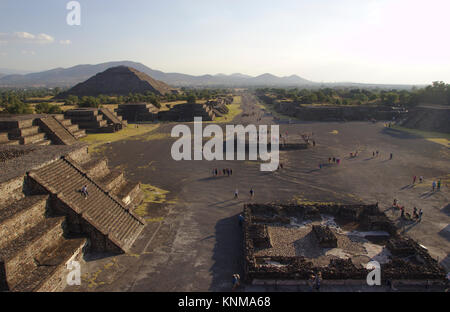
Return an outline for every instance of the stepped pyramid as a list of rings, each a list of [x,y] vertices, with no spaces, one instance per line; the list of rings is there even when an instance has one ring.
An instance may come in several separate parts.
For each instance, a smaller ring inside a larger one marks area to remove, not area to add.
[[[129,251],[145,225],[144,221],[132,211],[143,199],[139,183],[126,181],[122,171],[109,169],[105,158],[93,159],[88,154],[86,145],[78,143],[70,146],[61,145],[43,146],[36,145],[18,146],[0,146],[0,169],[2,173],[0,177],[0,290],[19,291],[55,291],[64,288],[67,275],[66,264],[73,260],[82,261],[83,253],[88,251],[121,253]],[[83,185],[88,185],[89,194],[86,199],[80,190]]]
[[[118,116],[107,108],[78,108],[65,111],[65,118],[70,119],[72,123],[76,124],[80,128],[90,132],[96,133],[101,132],[115,132],[120,130],[127,125],[127,122],[123,120],[121,116]]]
[[[8,115],[0,118],[0,145],[48,145],[52,144],[61,145],[71,145],[76,143],[78,138],[86,136],[85,131],[79,129],[77,125],[73,125],[70,120],[65,119],[62,114],[47,115],[43,114],[37,114],[33,115]]]
[[[127,95],[130,93],[142,93],[151,92],[158,95],[163,95],[168,93],[175,92],[175,90],[163,82],[154,79],[142,72],[130,67],[122,66],[118,66],[107,69],[103,72],[99,73],[85,81],[76,85],[69,90],[59,95],[59,97],[65,97],[69,95],[84,96],[97,96],[101,94],[106,95]]]

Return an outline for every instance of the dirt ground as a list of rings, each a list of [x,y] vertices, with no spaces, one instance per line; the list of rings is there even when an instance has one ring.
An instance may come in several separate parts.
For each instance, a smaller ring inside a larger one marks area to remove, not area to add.
[[[446,269],[450,270],[450,221],[449,189],[446,184],[437,192],[431,192],[431,182],[440,178],[450,185],[450,152],[449,148],[400,131],[384,127],[384,123],[354,122],[301,122],[285,119],[281,120],[264,111],[252,95],[244,93],[242,97],[242,113],[235,118],[232,124],[280,124],[280,131],[289,135],[298,135],[305,132],[312,132],[317,146],[308,150],[286,151],[280,153],[283,170],[271,173],[259,171],[259,162],[245,161],[174,161],[170,155],[171,145],[176,140],[167,136],[175,124],[162,124],[152,139],[123,140],[109,144],[103,151],[112,166],[122,165],[128,179],[148,184],[168,191],[164,201],[149,205],[148,224],[133,248],[133,253],[118,256],[90,255],[82,266],[82,286],[65,290],[72,291],[229,291],[231,286],[231,274],[242,273],[242,236],[237,217],[243,208],[243,204],[250,201],[249,189],[256,191],[252,202],[284,202],[294,200],[301,201],[378,203],[405,233],[424,245]],[[422,223],[401,222],[397,212],[389,210],[395,197],[411,214],[414,206],[424,211]],[[211,177],[212,168],[233,168],[233,177]],[[340,157],[341,165],[328,165],[319,170],[319,163],[328,164],[328,157]],[[425,177],[424,183],[411,185],[413,175]],[[267,290],[251,286],[244,286],[242,290]],[[350,159],[349,153],[358,150],[360,155]],[[239,199],[233,199],[235,188],[239,188]],[[381,153],[373,159],[372,153],[377,150]],[[393,159],[389,160],[389,153],[393,153]],[[343,288],[337,291],[355,290]]]

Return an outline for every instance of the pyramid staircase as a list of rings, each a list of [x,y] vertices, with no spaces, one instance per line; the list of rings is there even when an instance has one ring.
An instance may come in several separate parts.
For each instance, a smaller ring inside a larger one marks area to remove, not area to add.
[[[65,218],[60,216],[51,216],[48,211],[49,195],[28,195],[0,207],[0,290],[27,292],[32,291],[52,291],[60,289],[65,285],[66,264],[70,261],[79,258],[86,243],[86,238],[65,238],[64,229]]]
[[[108,123],[109,124],[113,126],[115,131],[118,131],[127,126],[127,122],[123,120],[121,116],[118,116],[113,112],[107,108],[99,108],[99,112]]]
[[[98,172],[106,175],[99,179],[89,174],[99,169],[94,166],[87,172],[83,166],[68,158],[63,158],[40,169],[29,172],[28,176],[60,202],[56,208],[60,214],[68,215],[70,232],[79,234],[88,233],[90,240],[91,247],[97,250],[106,250],[116,252],[127,252],[131,247],[144,227],[144,221],[133,213],[130,206],[114,195],[114,190],[120,187],[126,183],[123,178],[123,174],[118,174],[114,171],[104,170]],[[84,197],[79,191],[85,184],[90,196]]]
[[[77,141],[76,137],[68,130],[53,116],[49,116],[47,117],[39,118],[38,122],[40,126],[47,134],[52,140],[56,144],[67,145],[71,145],[76,143]]]

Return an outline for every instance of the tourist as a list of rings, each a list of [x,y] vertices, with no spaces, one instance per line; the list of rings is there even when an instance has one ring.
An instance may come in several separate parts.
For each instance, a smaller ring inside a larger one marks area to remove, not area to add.
[[[394,159],[393,158],[393,153],[390,153],[390,160]]]
[[[89,194],[88,195],[87,185],[85,185],[81,188],[81,192],[84,196],[86,200],[87,198]]]
[[[424,179],[423,176],[420,176],[419,178],[419,182],[422,183]]]
[[[231,168],[230,169],[230,176],[232,176],[233,172]]]
[[[375,156],[375,150],[373,153],[373,159]]]
[[[413,184],[415,184],[417,177],[415,175],[413,178]]]
[[[402,206],[400,207],[401,213],[401,218],[404,219],[405,217],[405,211],[404,206]]]
[[[237,289],[236,288],[240,286],[240,275],[238,274],[233,274],[232,279],[232,289],[233,291]]]
[[[239,214],[238,218],[239,222],[239,226],[243,227],[242,226],[244,221],[244,216],[241,214]]]
[[[318,291],[320,291],[322,277],[321,272],[318,272],[315,278],[315,283],[314,281],[315,287],[315,289]]]
[[[254,192],[253,188],[251,188],[250,193],[250,197],[253,198],[254,196]]]
[[[222,172],[223,172],[223,176],[225,176],[226,172],[226,169],[223,169]]]
[[[419,211],[418,218],[418,222],[420,222],[422,218],[423,212],[421,208]]]
[[[419,217],[418,212],[417,214],[417,209],[418,208],[414,207],[413,212],[413,218],[417,220]]]
[[[437,184],[437,190],[439,191],[441,187],[441,179],[440,179]]]
[[[436,181],[433,181],[432,184],[432,191],[435,192],[436,186]]]
[[[379,151],[377,149],[376,153],[376,157],[380,156],[379,155]]]
[[[234,198],[237,199],[238,197],[238,193],[239,193],[238,189],[236,189],[234,194]]]

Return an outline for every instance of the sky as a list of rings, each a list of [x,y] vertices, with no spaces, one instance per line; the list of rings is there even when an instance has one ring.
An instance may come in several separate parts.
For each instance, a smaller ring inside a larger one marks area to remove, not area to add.
[[[256,76],[265,73],[286,76],[294,74],[316,82],[350,82],[404,84],[427,84],[438,79],[450,83],[450,17],[450,1],[446,0],[202,0],[80,0],[80,25],[67,25],[67,15],[71,12],[66,7],[69,0],[0,0],[0,67],[28,71],[39,71],[59,67],[127,60],[140,62],[151,68],[167,72],[177,72],[195,75],[225,73],[230,74],[237,72]]]

